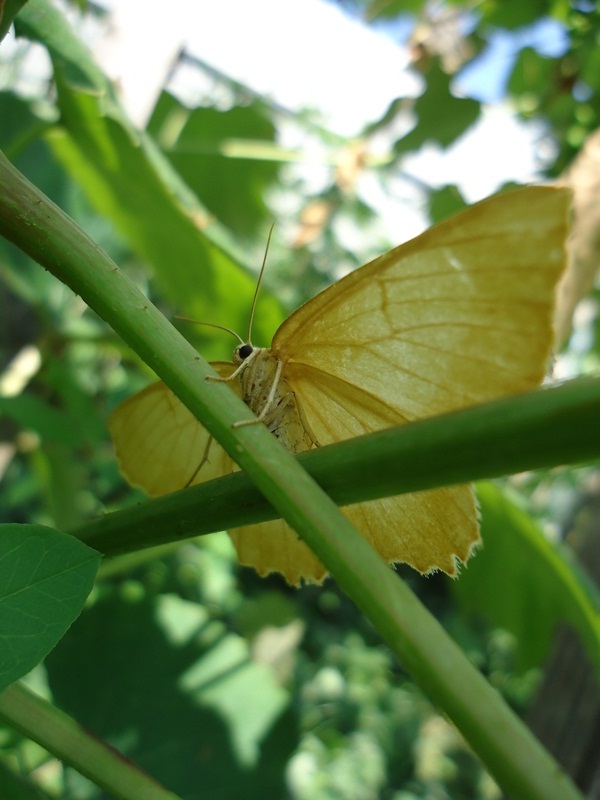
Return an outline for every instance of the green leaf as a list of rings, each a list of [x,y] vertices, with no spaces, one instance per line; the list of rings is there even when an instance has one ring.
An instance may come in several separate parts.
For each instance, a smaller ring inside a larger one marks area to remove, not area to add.
[[[365,5],[364,15],[368,20],[383,19],[394,19],[400,16],[404,16],[411,12],[420,13],[423,8],[423,0],[369,0]]]
[[[430,219],[433,225],[464,209],[466,204],[458,188],[454,185],[448,185],[438,190],[434,190],[429,194],[428,203],[428,210]]]
[[[591,87],[597,92],[600,87],[600,51],[597,45],[589,48],[585,53],[585,58],[582,58],[582,67],[579,79]]]
[[[0,95],[0,113],[2,120],[2,126],[0,126],[0,147],[8,157],[14,160],[15,152],[19,150],[18,142],[27,139],[45,126],[41,119],[34,114],[28,103],[11,92],[3,91]]]
[[[7,798],[11,800],[49,800],[49,796],[43,793],[31,783],[18,775],[14,772],[4,763],[0,762],[0,797]]]
[[[290,719],[284,736],[278,728],[290,702],[288,691],[279,686],[271,670],[253,660],[247,642],[214,617],[214,613],[198,603],[192,603],[174,595],[150,597],[139,583],[130,582],[117,591],[105,590],[94,605],[89,606],[46,661],[49,682],[56,702],[95,735],[106,739],[170,789],[185,797],[216,796],[231,798],[283,796],[284,768],[297,742]],[[102,692],[98,688],[106,685],[106,677],[110,675],[110,690]]]
[[[15,22],[15,31],[17,36],[24,36],[45,46],[53,60],[60,61],[68,81],[74,86],[93,92],[99,89],[110,98],[113,112],[117,111],[118,107],[115,99],[115,95],[110,83],[90,56],[89,52],[83,42],[73,34],[65,16],[46,0],[30,0],[20,12]]]
[[[418,118],[417,126],[405,136],[396,142],[394,149],[398,154],[419,149],[423,144],[433,141],[438,143],[443,147],[447,147],[477,121],[481,107],[479,103],[473,99],[456,97],[451,92],[451,77],[444,72],[435,60],[424,76],[427,82],[425,92],[415,101],[414,112]]]
[[[4,38],[10,27],[15,17],[27,0],[0,0],[0,41]]]
[[[482,534],[483,546],[473,557],[459,579],[451,585],[461,605],[472,615],[480,615],[496,626],[504,628],[513,633],[519,645],[518,654],[520,665],[525,668],[541,664],[548,651],[554,629],[559,622],[568,622],[577,630],[600,676],[600,601],[569,556],[566,549],[550,543],[532,519],[503,493],[491,484],[479,484],[477,490],[482,512]]]
[[[556,66],[554,61],[541,55],[534,49],[529,46],[520,51],[515,61],[507,86],[508,92],[513,95],[519,97],[526,95],[530,105],[535,101],[541,103],[548,87],[554,90]]]
[[[61,638],[80,612],[91,589],[100,560],[99,554],[72,537],[52,529],[35,525],[0,524],[0,691],[28,672],[45,657]]]
[[[16,421],[23,428],[34,431],[44,439],[56,441],[75,446],[79,443],[81,434],[73,424],[72,420],[64,413],[53,407],[40,398],[30,394],[24,394],[14,397],[0,397],[0,414],[4,414]]]
[[[271,150],[275,137],[275,128],[261,103],[257,102],[244,106],[237,106],[225,111],[214,108],[200,108],[189,110],[167,93],[162,93],[147,129],[165,149],[172,164],[211,213],[239,235],[252,239],[268,218],[268,210],[263,198],[279,173],[279,163],[262,157],[267,144]],[[178,132],[174,139],[171,133],[173,129]]]
[[[201,320],[221,322],[241,331],[246,329],[256,278],[241,267],[247,256],[236,249],[225,230],[212,220],[207,210],[175,171],[150,138],[133,127],[116,99],[111,83],[102,73],[87,50],[75,36],[60,13],[46,0],[31,0],[18,17],[19,32],[46,46],[53,59],[63,130],[54,130],[46,139],[65,168],[83,188],[96,208],[110,219],[139,256],[153,266],[155,279],[164,295],[180,312]],[[256,340],[267,340],[281,320],[280,306],[263,292],[260,313],[256,319]]]
[[[518,2],[508,3],[497,0],[488,0],[479,5],[477,9],[486,24],[513,30],[537,22],[539,18],[551,13],[553,4],[545,0],[529,0],[525,2]]]

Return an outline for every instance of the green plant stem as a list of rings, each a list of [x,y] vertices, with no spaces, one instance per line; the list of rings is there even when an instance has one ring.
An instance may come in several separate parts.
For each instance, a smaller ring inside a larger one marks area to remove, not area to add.
[[[313,450],[299,456],[300,463],[338,505],[433,488],[451,483],[464,483],[516,472],[587,460],[600,456],[600,379],[580,379],[561,386],[507,398]],[[243,472],[235,473],[98,518],[71,533],[106,555],[116,555],[275,518],[278,513]]]
[[[372,622],[420,686],[445,710],[506,791],[522,800],[574,800],[581,797],[571,781],[404,584],[394,574],[293,457],[260,424],[233,429],[233,422],[251,418],[250,412],[227,386],[205,382],[212,370],[95,244],[62,212],[15,170],[4,157],[0,157],[0,232],[79,293],[159,375],[248,474],[259,489],[321,559],[347,593]]]
[[[132,762],[118,756],[114,750],[87,732],[72,718],[29,690],[24,684],[17,682],[0,694],[0,718],[26,736],[36,741],[50,752],[101,787],[112,796],[121,800],[179,800],[178,796],[165,789]]]

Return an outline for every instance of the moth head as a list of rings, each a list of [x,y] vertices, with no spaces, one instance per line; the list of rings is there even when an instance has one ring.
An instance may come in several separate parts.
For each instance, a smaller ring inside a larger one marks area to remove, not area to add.
[[[245,361],[253,352],[254,348],[251,343],[243,343],[237,346],[234,351],[233,356],[233,360],[234,364],[239,365]]]

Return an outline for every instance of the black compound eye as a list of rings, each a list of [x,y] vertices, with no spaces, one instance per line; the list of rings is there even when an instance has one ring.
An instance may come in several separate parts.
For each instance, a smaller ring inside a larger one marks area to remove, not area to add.
[[[251,344],[245,344],[239,347],[238,352],[240,359],[243,360],[247,359],[251,354],[253,352],[253,348]]]

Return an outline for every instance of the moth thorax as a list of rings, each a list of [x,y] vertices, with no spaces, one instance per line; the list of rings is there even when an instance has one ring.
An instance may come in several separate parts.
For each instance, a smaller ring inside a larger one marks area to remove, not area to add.
[[[266,426],[282,443],[290,451],[296,453],[305,451],[316,445],[316,441],[303,418],[295,395],[278,370],[279,359],[265,348],[255,350],[246,367],[242,369],[238,377],[243,400],[256,415],[261,415],[266,407],[262,421]]]

